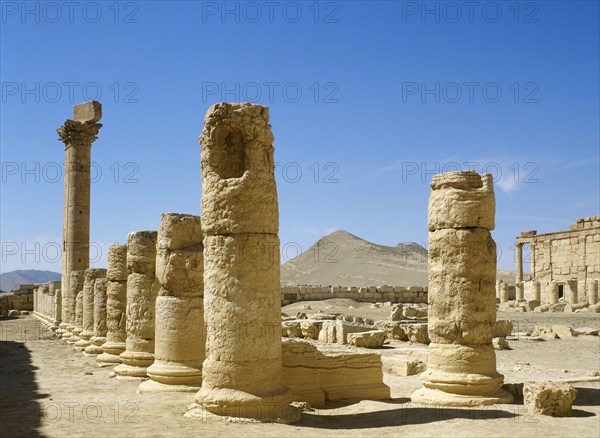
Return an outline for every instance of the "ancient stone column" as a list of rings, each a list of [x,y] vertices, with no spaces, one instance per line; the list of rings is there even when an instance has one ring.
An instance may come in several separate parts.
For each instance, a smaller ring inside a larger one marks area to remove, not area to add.
[[[516,300],[517,302],[522,301],[525,299],[524,292],[524,282],[522,281],[515,284],[516,294]]]
[[[515,246],[515,282],[518,283],[522,281],[523,279],[523,265],[522,260],[523,248],[523,244],[518,242]]]
[[[103,353],[97,357],[97,361],[100,366],[121,363],[120,354],[124,352],[126,347],[125,343],[127,334],[126,329],[127,279],[127,245],[119,245],[115,244],[110,246],[108,250],[107,283],[107,298],[106,321],[107,330],[106,337],[106,341],[102,346]]]
[[[596,280],[588,280],[586,283],[587,293],[589,305],[592,306],[598,303],[598,281]]]
[[[567,290],[566,293],[565,302],[571,304],[577,304],[578,302],[578,285],[576,280],[569,280],[565,285]]]
[[[75,327],[75,313],[77,293],[83,289],[85,271],[77,270],[70,273],[68,282],[69,288],[69,293],[62,296],[67,298],[63,300],[63,317],[66,318],[66,324],[64,328],[64,332],[62,336],[63,339],[70,343],[73,343],[80,339],[72,340],[74,334],[73,331]],[[64,291],[64,282],[62,288]]]
[[[274,151],[268,108],[247,103],[216,103],[206,113],[204,129],[200,138],[202,174],[202,230],[204,234],[204,284],[205,322],[207,327],[206,356],[203,366],[202,386],[196,397],[197,411],[227,416],[253,418],[262,421],[278,421],[291,422],[299,419],[300,413],[289,405],[293,395],[282,383],[280,267],[278,228],[278,203],[274,172]]]
[[[532,300],[537,301],[541,303],[541,285],[539,281],[533,281],[532,285],[533,289],[533,291]]]
[[[90,343],[89,339],[93,336],[94,322],[94,286],[97,278],[101,278],[106,276],[106,269],[90,268],[85,270],[84,284],[82,292],[82,330],[79,335],[81,339],[75,343],[76,349],[83,351]]]
[[[179,391],[186,392],[197,392],[202,382],[202,363],[205,357],[204,315],[203,294],[203,252],[200,216],[172,213],[163,213],[158,235],[156,265],[156,276],[159,290],[156,302],[155,361],[146,371],[150,380],[141,382],[139,392]]]
[[[62,266],[62,290],[70,292],[70,272],[89,268],[90,201],[91,145],[97,139],[97,135],[102,125],[98,123],[102,115],[101,104],[95,100],[81,104],[75,105],[73,120],[69,119],[57,130],[60,139],[65,145],[64,184],[63,233]]]
[[[429,234],[428,253],[429,296],[428,329],[430,340],[427,370],[421,376],[424,387],[412,394],[412,402],[419,403],[452,406],[472,406],[512,402],[512,396],[501,389],[504,377],[497,372],[495,353],[492,342],[495,331],[496,313],[494,290],[496,271],[496,246],[490,234],[495,222],[495,202],[491,174],[480,175],[473,171],[441,173],[432,178],[429,202],[428,223]]]
[[[509,291],[508,284],[504,282],[502,282],[500,288],[501,286],[500,297],[500,303],[508,303],[509,299]]]
[[[559,296],[559,286],[557,282],[551,280],[550,285],[550,290],[549,303],[552,304],[557,304],[559,299],[558,294]]]
[[[501,298],[502,282],[503,284],[502,280],[498,279],[496,281],[495,291],[496,289],[496,297],[501,303]]]
[[[83,288],[80,291],[76,293],[75,300],[75,314],[73,328],[72,332],[74,334],[69,338],[68,343],[75,344],[81,340],[80,335],[83,329]]]
[[[59,333],[59,329],[62,317],[60,307],[61,309],[61,296],[60,292],[61,286],[61,281],[53,281],[48,283],[50,299],[50,303],[49,314],[51,326],[50,325],[50,330],[57,332],[57,334],[61,334],[62,332]]]
[[[90,344],[85,349],[85,353],[88,355],[100,355],[103,351],[101,346],[106,342],[107,325],[106,317],[107,295],[107,285],[108,281],[106,277],[101,278],[97,278],[94,283],[94,298],[93,321],[93,336],[89,339]]]
[[[114,368],[118,379],[146,378],[147,367],[154,362],[155,330],[155,310],[157,291],[155,284],[155,272],[157,231],[138,231],[129,233],[127,248],[127,265],[128,273],[127,284],[126,349],[120,356],[122,363]]]

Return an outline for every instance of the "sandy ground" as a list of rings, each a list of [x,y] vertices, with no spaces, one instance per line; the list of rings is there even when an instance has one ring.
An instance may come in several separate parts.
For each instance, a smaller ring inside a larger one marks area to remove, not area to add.
[[[138,383],[134,381],[120,381],[110,377],[111,368],[98,368],[93,357],[87,357],[58,340],[33,317],[24,316],[0,321],[0,437],[79,437],[245,436],[302,437],[331,436],[445,436],[466,437],[497,436],[523,437],[556,436],[600,437],[600,381],[574,383],[577,393],[573,416],[566,418],[532,416],[524,412],[522,404],[502,405],[479,408],[431,408],[411,404],[409,396],[420,385],[419,376],[404,377],[385,375],[385,381],[391,388],[392,400],[383,402],[367,401],[351,401],[304,413],[301,422],[291,425],[254,423],[203,418],[184,418],[185,408],[193,402],[194,394],[136,394]],[[592,379],[591,372],[600,370],[600,338],[596,336],[583,336],[575,338],[540,341],[515,340],[510,342],[512,349],[497,351],[498,368],[508,383],[547,379]],[[572,326],[600,326],[600,316],[585,314],[522,314],[505,312],[498,314],[498,319],[513,319],[520,330],[533,325],[568,324]],[[389,308],[372,309],[369,304],[320,302],[316,303],[298,303],[283,309],[288,315],[307,305],[328,312],[353,313],[383,320],[389,313]],[[407,349],[425,350],[425,346],[395,342],[380,350],[384,355],[397,354]]]

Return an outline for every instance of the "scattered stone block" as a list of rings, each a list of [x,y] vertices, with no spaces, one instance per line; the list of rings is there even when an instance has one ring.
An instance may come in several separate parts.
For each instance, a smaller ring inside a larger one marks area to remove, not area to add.
[[[498,338],[499,337],[505,338],[511,335],[513,329],[513,325],[512,321],[508,320],[497,320],[496,322],[495,329],[495,333],[494,337]]]
[[[506,349],[510,349],[508,342],[505,337],[497,337],[492,339],[492,342],[495,349],[499,350]]]
[[[371,331],[355,333],[351,333],[347,335],[348,344],[358,347],[371,348],[381,348],[386,340],[386,331],[382,330],[371,330]]]
[[[590,336],[598,336],[599,332],[599,329],[590,327],[580,327],[582,328],[578,328],[572,329],[575,336],[585,335]]]
[[[8,316],[10,317],[14,317],[19,316],[19,311],[14,309],[8,311]]]
[[[409,376],[419,374],[426,370],[426,364],[419,360],[410,359],[392,356],[382,356],[383,368],[384,373],[399,376]]]
[[[531,413],[536,414],[554,416],[569,416],[572,412],[572,404],[576,397],[576,391],[570,384],[563,382],[525,382],[523,390],[524,402],[525,410]]]
[[[321,331],[322,322],[318,321],[310,320],[303,320],[300,324],[301,331],[302,333],[302,337],[317,340],[319,335],[320,329]]]
[[[326,401],[349,399],[386,400],[390,398],[390,388],[383,383],[382,359],[378,353],[353,350],[338,346],[315,346],[309,341],[287,338],[282,341],[283,384],[291,389],[294,394],[294,401],[306,402],[315,407],[323,407]]]
[[[551,330],[554,333],[560,338],[562,339],[577,336],[577,335],[570,326],[562,325],[553,325]]]

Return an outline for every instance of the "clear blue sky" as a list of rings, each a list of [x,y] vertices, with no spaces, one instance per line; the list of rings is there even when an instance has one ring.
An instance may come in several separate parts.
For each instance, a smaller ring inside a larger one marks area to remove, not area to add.
[[[434,172],[473,166],[496,175],[497,225],[493,235],[500,248],[499,269],[514,269],[512,245],[520,230],[536,229],[540,232],[565,229],[579,217],[599,214],[599,57],[599,3],[595,1],[480,2],[470,10],[460,2],[419,2],[283,2],[272,6],[267,2],[120,2],[81,2],[71,10],[61,2],[2,2],[1,43],[1,208],[2,272],[18,269],[61,269],[55,250],[61,239],[63,195],[62,178],[56,174],[65,154],[55,131],[72,113],[72,105],[98,96],[103,105],[103,127],[93,148],[96,180],[92,185],[91,240],[103,250],[112,242],[125,242],[128,231],[158,228],[161,211],[199,213],[201,190],[198,138],[207,108],[216,101],[252,101],[269,106],[275,139],[282,245],[292,257],[298,248],[305,250],[324,234],[341,228],[375,243],[426,242],[428,184]],[[106,254],[92,257],[98,267],[106,264]]]

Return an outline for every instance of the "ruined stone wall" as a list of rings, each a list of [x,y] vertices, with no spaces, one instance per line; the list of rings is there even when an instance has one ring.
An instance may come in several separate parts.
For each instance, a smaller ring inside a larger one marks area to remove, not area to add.
[[[329,286],[295,286],[293,287],[281,287],[281,293],[282,305],[286,305],[298,301],[321,300],[339,298],[351,299],[361,302],[385,302],[390,301],[396,303],[427,303],[427,296],[428,288],[419,286],[399,287],[400,286],[343,287],[339,286],[335,287]]]
[[[576,284],[578,300],[586,302],[591,285],[600,280],[600,216],[594,216],[579,219],[566,231],[538,234],[535,230],[523,232],[517,239],[517,244],[529,244],[531,248],[529,260],[524,260],[524,265],[529,262],[531,273],[530,281],[539,281],[541,285],[541,302],[549,302],[550,296],[551,282],[557,282],[564,285],[563,297],[567,295],[567,289]],[[528,288],[524,297],[528,299]],[[567,284],[571,282],[572,286]]]

